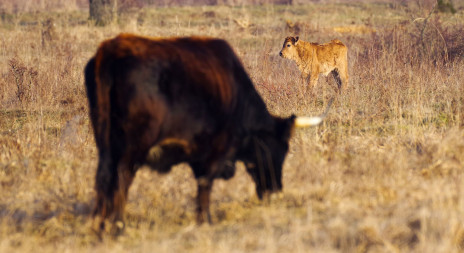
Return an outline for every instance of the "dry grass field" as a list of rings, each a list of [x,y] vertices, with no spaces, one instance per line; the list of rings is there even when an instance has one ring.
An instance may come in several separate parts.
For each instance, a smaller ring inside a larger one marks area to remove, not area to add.
[[[418,5],[411,1],[407,4],[343,3],[288,5],[166,7],[146,8],[122,13],[118,24],[107,27],[95,27],[88,24],[86,10],[69,10],[27,13],[0,13],[0,252],[362,252],[464,252],[464,183],[464,8],[459,5],[457,14],[430,13],[431,5]],[[102,40],[117,35],[121,31],[153,36],[204,35],[225,38],[235,49],[271,112],[278,115],[313,115],[321,112],[330,98],[337,96],[328,118],[320,127],[295,131],[283,171],[284,192],[267,203],[257,200],[252,181],[240,162],[235,177],[228,181],[216,180],[213,188],[211,208],[213,224],[197,226],[195,222],[196,183],[187,165],[177,165],[168,175],[160,175],[145,168],[139,171],[129,193],[125,233],[117,238],[106,237],[101,240],[90,230],[97,156],[89,119],[83,77],[83,68]],[[302,40],[325,42],[337,37],[349,47],[350,88],[340,96],[336,95],[334,79],[321,77],[315,96],[303,95],[304,87],[295,64],[278,56],[285,36],[299,35]]]

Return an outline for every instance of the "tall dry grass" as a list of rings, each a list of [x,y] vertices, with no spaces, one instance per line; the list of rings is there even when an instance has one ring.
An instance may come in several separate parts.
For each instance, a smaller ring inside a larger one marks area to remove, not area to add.
[[[0,26],[0,105],[0,252],[60,251],[121,252],[127,251],[142,252],[461,252],[464,247],[464,199],[461,191],[464,179],[464,131],[463,10],[454,15],[433,13],[425,24],[430,9],[421,9],[417,6],[374,4],[311,4],[295,6],[193,7],[152,8],[123,14],[118,25],[98,29],[87,25],[85,12],[35,13],[7,16]],[[324,42],[334,38],[342,40],[349,47],[350,88],[337,99],[324,125],[319,128],[295,131],[284,167],[284,192],[269,203],[261,203],[256,198],[252,181],[240,163],[235,177],[228,181],[216,180],[212,195],[213,225],[195,226],[195,183],[189,168],[184,165],[176,166],[169,174],[161,176],[146,169],[140,170],[130,190],[125,234],[116,239],[105,238],[101,242],[90,229],[97,155],[87,112],[87,104],[83,82],[83,67],[101,41],[121,32],[130,32],[154,36],[208,35],[227,39],[235,49],[271,111],[279,115],[313,115],[322,111],[328,99],[335,96],[335,81],[321,77],[315,96],[303,95],[304,85],[294,64],[277,56],[285,37],[297,32],[303,40]],[[287,19],[296,25],[288,28]]]

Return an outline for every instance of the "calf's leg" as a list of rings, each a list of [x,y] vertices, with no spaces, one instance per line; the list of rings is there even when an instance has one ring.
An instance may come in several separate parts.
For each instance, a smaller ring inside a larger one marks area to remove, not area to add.
[[[308,86],[308,90],[313,94],[314,94],[315,90],[316,87],[318,82],[319,76],[320,75],[316,74],[312,73],[313,74],[310,74]]]
[[[339,89],[335,90],[339,93],[341,93],[342,87],[343,84],[338,70],[333,70],[331,73],[334,78],[337,85],[337,88]]]

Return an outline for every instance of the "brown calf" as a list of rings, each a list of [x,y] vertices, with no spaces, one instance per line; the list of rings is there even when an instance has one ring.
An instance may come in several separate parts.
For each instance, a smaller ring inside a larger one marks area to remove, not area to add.
[[[348,74],[347,51],[347,47],[340,41],[336,39],[324,44],[311,43],[299,40],[299,37],[287,37],[284,42],[282,49],[279,54],[281,57],[294,60],[302,74],[302,78],[306,80],[309,78],[309,89],[313,89],[317,85],[319,74],[323,73],[326,77],[331,72],[336,81],[338,86],[338,91],[341,91],[342,87],[348,87]]]

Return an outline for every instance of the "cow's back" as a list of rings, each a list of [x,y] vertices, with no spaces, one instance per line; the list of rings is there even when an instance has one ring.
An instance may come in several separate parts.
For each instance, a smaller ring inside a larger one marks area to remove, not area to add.
[[[151,75],[161,75],[152,78],[158,79],[150,83],[151,86],[158,81],[159,88],[167,95],[175,96],[182,93],[182,90],[200,90],[205,96],[215,98],[218,105],[224,108],[234,107],[236,92],[234,76],[230,74],[238,60],[229,45],[224,40],[197,37],[193,38],[156,39],[124,34],[102,43],[97,54],[97,65],[105,65],[105,60],[109,65],[116,61],[124,61],[135,69],[147,68]],[[174,87],[163,87],[163,80],[183,79],[176,83],[172,82],[170,85],[178,85]],[[128,72],[128,69],[118,69],[116,65],[111,71]],[[142,76],[143,79],[149,76]]]

